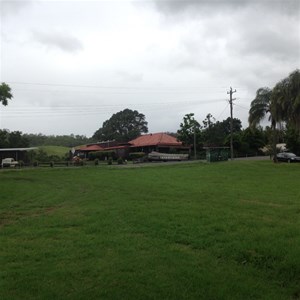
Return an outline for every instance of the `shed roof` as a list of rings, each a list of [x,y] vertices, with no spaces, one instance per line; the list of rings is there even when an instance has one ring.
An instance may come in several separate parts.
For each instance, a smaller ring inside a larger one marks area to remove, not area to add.
[[[178,142],[176,138],[165,133],[154,133],[156,134],[151,134],[143,135],[129,142],[130,145],[131,143],[131,147],[135,147],[152,146],[182,146],[182,142]]]
[[[18,151],[28,151],[37,149],[37,147],[31,147],[27,148],[1,148],[0,151],[1,152]]]
[[[100,151],[104,149],[104,148],[98,145],[89,145],[87,146],[82,147],[76,150],[80,151]]]

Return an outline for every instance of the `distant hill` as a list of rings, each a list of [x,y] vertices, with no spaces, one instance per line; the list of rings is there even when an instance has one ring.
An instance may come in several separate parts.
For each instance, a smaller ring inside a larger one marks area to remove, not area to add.
[[[65,157],[65,154],[69,152],[71,148],[62,146],[40,146],[39,149],[41,149],[46,152],[48,156],[52,155],[56,155],[60,157]]]

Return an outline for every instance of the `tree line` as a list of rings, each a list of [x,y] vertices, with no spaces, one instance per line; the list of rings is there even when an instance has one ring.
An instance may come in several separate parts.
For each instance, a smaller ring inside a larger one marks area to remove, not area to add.
[[[276,143],[281,142],[285,142],[290,150],[300,155],[300,71],[296,70],[279,82],[271,89],[267,87],[259,88],[254,99],[251,103],[249,114],[249,127],[242,129],[242,125],[240,120],[236,118],[233,119],[233,139],[235,155],[255,155],[259,153],[261,148],[266,145],[272,145],[270,152],[276,153]],[[137,111],[126,108],[124,110],[114,114],[108,120],[104,121],[101,127],[95,132],[91,138],[79,135],[54,135],[48,136],[41,134],[23,134],[19,131],[10,132],[7,130],[0,130],[0,147],[18,147],[52,145],[72,147],[89,143],[112,140],[119,142],[127,142],[148,131],[148,124],[145,118],[145,115]],[[216,121],[214,117],[209,113],[202,122],[196,120],[193,113],[185,115],[178,131],[171,134],[187,145],[194,145],[199,150],[206,146],[229,146],[230,126],[230,117],[222,121]],[[11,88],[3,82],[0,86],[0,102],[4,105],[8,105],[8,100],[12,98]],[[263,129],[260,125],[260,122],[267,117],[270,121],[270,125]]]
[[[2,129],[4,130],[0,130],[0,148],[21,148],[41,146],[57,146],[74,147],[87,144],[93,142],[93,140],[83,135],[73,135],[75,134],[67,135],[54,135],[32,134],[24,134],[20,131],[10,131],[6,129]]]

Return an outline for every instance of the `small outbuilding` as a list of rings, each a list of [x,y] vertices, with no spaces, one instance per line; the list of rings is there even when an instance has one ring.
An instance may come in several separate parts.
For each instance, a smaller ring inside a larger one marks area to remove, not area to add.
[[[31,147],[29,148],[4,148],[0,149],[0,159],[2,162],[2,159],[7,158],[13,158],[17,161],[21,160],[25,162],[28,161],[29,157],[28,156],[30,151],[38,149],[35,147]]]
[[[207,162],[208,162],[227,161],[229,157],[229,147],[204,147],[202,148],[206,150],[206,158]]]

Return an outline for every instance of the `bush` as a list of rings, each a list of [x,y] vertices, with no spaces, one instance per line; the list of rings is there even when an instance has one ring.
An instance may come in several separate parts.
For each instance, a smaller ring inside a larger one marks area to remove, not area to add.
[[[123,164],[123,160],[120,156],[117,161],[117,163],[120,164],[118,165]]]
[[[112,158],[109,158],[107,161],[108,165],[112,165],[112,161],[113,162]]]
[[[50,167],[54,168],[52,167],[54,167],[54,162],[52,160],[50,163]]]
[[[97,157],[94,161],[95,166],[99,165],[99,159]]]
[[[34,161],[33,164],[34,167],[38,167],[39,163],[38,161]]]
[[[146,155],[145,154],[144,152],[133,152],[129,154],[129,157],[131,160],[136,159],[142,158]]]

